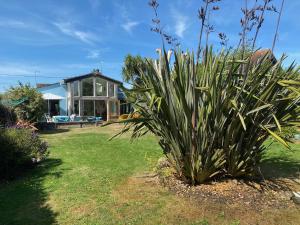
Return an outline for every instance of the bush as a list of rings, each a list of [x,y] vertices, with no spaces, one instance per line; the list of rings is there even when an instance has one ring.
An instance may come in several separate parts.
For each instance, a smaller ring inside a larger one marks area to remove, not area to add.
[[[10,126],[11,125],[15,123],[16,121],[16,115],[13,110],[14,109],[5,106],[1,104],[0,105],[0,127]]]
[[[266,150],[263,143],[270,136],[288,148],[285,138],[280,133],[276,135],[276,131],[299,123],[299,88],[300,84],[298,72],[293,65],[287,69],[281,68],[282,58],[274,65],[266,56],[257,64],[252,63],[250,58],[243,60],[236,59],[223,52],[215,55],[212,50],[206,50],[205,60],[195,63],[193,54],[176,51],[174,60],[170,60],[170,55],[163,51],[158,60],[148,60],[146,69],[140,70],[138,88],[126,91],[126,96],[132,100],[135,113],[139,114],[140,118],[134,118],[129,115],[127,120],[123,121],[126,125],[121,132],[133,131],[132,138],[140,137],[150,131],[159,138],[159,142],[170,163],[176,170],[179,177],[191,184],[199,184],[224,173],[232,177],[251,176],[255,174],[263,154]]]
[[[5,129],[0,129],[0,143],[1,147],[0,150],[0,179],[7,179],[12,178],[24,169],[31,166],[44,159],[48,154],[48,147],[46,142],[42,141],[36,133],[28,129],[16,128],[9,128]]]
[[[298,133],[296,127],[292,126],[293,127],[286,127],[281,130],[282,131],[278,131],[275,133],[281,136],[285,139],[289,140],[294,138],[297,133]]]
[[[11,87],[8,91],[6,98],[13,101],[18,101],[21,99],[27,99],[26,101],[15,106],[14,105],[14,109],[16,113],[19,120],[23,120],[32,122],[36,122],[42,117],[44,110],[44,99],[42,98],[42,94],[38,92],[36,88],[32,87],[28,84],[23,85],[25,84],[20,83],[19,86],[13,87]]]

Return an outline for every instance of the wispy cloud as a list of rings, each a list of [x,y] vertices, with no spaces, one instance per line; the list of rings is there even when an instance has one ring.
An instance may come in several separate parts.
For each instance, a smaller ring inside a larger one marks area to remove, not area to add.
[[[22,21],[16,20],[2,20],[1,18],[0,22],[0,26],[2,27],[15,28],[25,28],[29,27]]]
[[[129,33],[132,33],[132,31],[135,27],[139,25],[139,22],[135,21],[129,21],[121,25],[124,30]]]
[[[175,33],[178,37],[183,38],[184,36],[185,31],[187,30],[189,26],[188,21],[188,17],[179,12],[179,11],[172,8],[171,10],[171,14],[174,20],[175,24]]]
[[[87,55],[86,57],[89,59],[98,59],[100,56],[100,51],[98,50],[90,50]]]
[[[63,33],[65,33],[64,34],[77,39],[88,44],[92,44],[97,40],[96,35],[90,32],[85,31],[77,29],[72,23],[68,22],[54,22],[56,23],[52,23]]]
[[[100,47],[96,49],[87,49],[86,48],[87,52],[86,58],[91,59],[100,59],[103,55],[103,54],[108,52],[111,49],[108,47]]]
[[[182,20],[184,19],[177,21],[175,27],[175,31],[176,35],[180,37],[181,38],[185,37],[184,36],[184,32],[186,31],[187,27],[186,20]],[[183,18],[185,18],[184,16]]]
[[[25,64],[21,63],[9,62],[5,62],[1,61],[0,64],[0,74],[4,74],[9,76],[10,75],[16,75],[29,74],[33,74],[34,72],[34,71],[38,70],[38,67],[33,65]]]
[[[121,26],[126,32],[131,34],[134,28],[140,24],[141,23],[137,21],[132,19],[131,16],[131,15],[128,9],[125,5],[117,3],[115,3],[115,6],[118,10],[123,22],[121,25]]]
[[[47,34],[52,34],[51,30],[46,28],[44,25],[36,23],[37,22],[27,21],[23,21],[12,19],[4,19],[0,18],[0,27],[12,29],[20,29],[27,30],[40,33]]]

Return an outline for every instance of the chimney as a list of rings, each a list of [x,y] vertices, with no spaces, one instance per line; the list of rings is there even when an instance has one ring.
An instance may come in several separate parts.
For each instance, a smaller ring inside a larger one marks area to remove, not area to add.
[[[93,73],[97,74],[101,74],[100,73],[99,69],[93,69]]]

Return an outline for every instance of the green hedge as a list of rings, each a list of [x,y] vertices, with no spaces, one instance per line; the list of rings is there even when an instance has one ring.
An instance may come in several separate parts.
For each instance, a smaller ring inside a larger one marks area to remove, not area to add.
[[[48,154],[48,148],[47,143],[43,141],[39,138],[38,134],[28,129],[20,128],[13,128],[3,129],[0,130],[0,146],[1,144],[0,153],[0,179],[9,179],[13,178],[25,169],[31,167],[40,161],[46,158]]]

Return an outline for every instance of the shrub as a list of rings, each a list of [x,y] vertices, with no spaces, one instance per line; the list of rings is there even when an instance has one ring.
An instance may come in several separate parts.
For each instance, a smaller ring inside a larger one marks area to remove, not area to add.
[[[33,122],[37,122],[42,116],[44,111],[44,101],[42,97],[42,94],[38,92],[36,88],[32,87],[28,84],[23,85],[25,84],[20,83],[19,85],[20,86],[12,87],[8,90],[7,97],[8,98],[13,101],[17,101],[24,98],[28,99],[24,102],[15,106],[14,109],[16,113],[19,120],[24,120]]]
[[[0,178],[8,179],[15,176],[25,168],[34,164],[44,159],[48,155],[47,144],[46,142],[42,141],[36,133],[28,129],[16,128],[9,128],[7,129],[2,129],[0,135],[0,142],[1,146],[0,151]]]
[[[0,128],[1,126],[3,127],[11,125],[15,123],[16,121],[16,115],[13,110],[12,108],[5,106],[1,104],[0,105]]]
[[[281,129],[281,131],[279,130],[275,133],[281,136],[285,139],[289,140],[294,138],[297,133],[297,131],[296,127],[292,126],[290,127],[285,127]]]
[[[178,176],[192,184],[198,184],[224,173],[233,177],[251,176],[255,173],[265,149],[263,143],[270,135],[276,140],[288,147],[285,139],[274,132],[298,123],[299,107],[299,94],[298,90],[300,83],[297,70],[291,65],[287,70],[281,67],[283,59],[279,60],[275,65],[266,58],[262,59],[258,64],[251,63],[251,59],[240,60],[230,57],[224,52],[215,55],[212,50],[207,51],[203,62],[195,63],[193,54],[175,51],[175,59],[171,60],[170,55],[163,51],[158,60],[147,60],[147,68],[139,71],[139,88],[126,91],[126,95],[132,102],[135,112],[139,114],[140,118],[134,118],[129,115],[127,120],[121,121],[126,124],[121,133],[132,131],[132,139],[141,136],[150,131],[159,138],[159,143],[172,166],[176,169]]]

